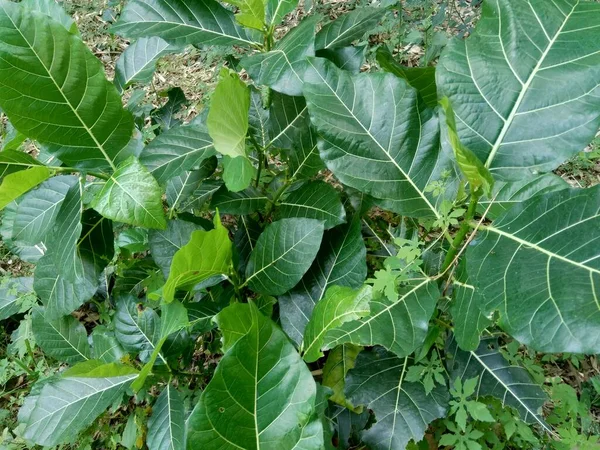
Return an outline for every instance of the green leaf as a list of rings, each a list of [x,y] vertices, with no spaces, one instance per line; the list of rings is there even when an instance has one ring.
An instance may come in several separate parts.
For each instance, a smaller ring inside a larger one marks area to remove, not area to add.
[[[117,221],[132,225],[149,228],[166,229],[166,222],[161,198],[163,193],[157,182],[147,169],[136,159],[136,158],[132,157],[120,165],[116,171],[104,185],[92,203],[92,207],[105,217]]]
[[[511,406],[519,412],[521,419],[530,424],[536,423],[546,430],[550,430],[543,418],[541,411],[542,407],[547,400],[547,396],[539,385],[535,384],[531,377],[524,368],[510,364],[502,355],[499,350],[499,345],[496,337],[487,337],[482,339],[476,351],[461,351],[453,340],[449,342],[448,351],[453,357],[447,361],[452,378],[468,379],[478,377],[477,390],[477,398],[487,396],[493,396],[501,400],[503,405]]]
[[[79,34],[76,23],[70,15],[66,13],[62,6],[54,0],[24,0],[19,3],[20,5],[27,9],[41,13],[61,23],[67,31],[73,34]]]
[[[14,277],[3,280],[0,284],[0,320],[4,320],[14,315],[29,309],[36,300],[32,284],[32,279],[27,277]]]
[[[3,150],[0,153],[0,178],[12,173],[42,165],[40,162],[28,154],[17,150]]]
[[[485,1],[476,30],[466,40],[454,39],[445,49],[436,68],[436,80],[440,95],[448,97],[456,113],[458,135],[465,146],[472,150],[491,172],[500,179],[517,180],[537,173],[550,171],[581,150],[592,140],[600,125],[598,88],[600,76],[596,68],[600,62],[600,46],[595,25],[600,22],[600,6],[594,3],[566,0],[558,2],[508,0],[504,2]]]
[[[186,307],[178,301],[174,301],[167,304],[163,304],[161,307],[161,337],[166,338],[170,335],[188,326],[190,324]]]
[[[66,372],[64,378],[56,378],[46,382],[37,395],[29,396],[30,402],[21,409],[19,416],[19,422],[25,425],[24,438],[39,445],[51,447],[63,443],[74,441],[78,434],[93,423],[96,418],[123,395],[126,389],[137,376],[130,367],[109,364],[105,366],[95,366],[94,372],[74,374],[70,377]]]
[[[304,90],[312,122],[323,139],[320,143],[321,157],[327,166],[342,183],[374,197],[393,201],[394,212],[415,217],[427,216],[434,217],[439,215],[430,196],[424,191],[428,184],[441,177],[441,171],[448,166],[440,161],[439,136],[439,126],[437,116],[419,101],[417,92],[404,81],[390,74],[372,73],[353,75],[339,69],[325,59],[309,59],[310,68],[306,73]]]
[[[180,393],[169,384],[161,393],[152,408],[152,414],[148,422],[148,431],[146,442],[149,450],[185,450],[185,425],[184,404]]]
[[[259,237],[262,232],[262,228],[259,223],[247,216],[240,216],[236,233],[234,236],[234,247],[236,251],[234,258],[235,266],[240,274],[244,274],[247,263]]]
[[[346,381],[346,395],[353,405],[364,405],[373,411],[377,422],[361,434],[362,440],[371,450],[403,450],[412,438],[416,443],[422,439],[430,423],[445,416],[447,407],[448,397],[444,386],[437,386],[428,396],[421,382],[407,382],[405,378],[409,363],[408,357],[401,359],[379,347],[361,352],[358,356],[355,367],[349,371]]]
[[[360,46],[351,46],[336,48],[317,50],[315,55],[318,57],[325,58],[334,63],[339,68],[355,74],[359,73],[361,68],[365,61],[366,55],[367,45],[362,45]]]
[[[217,326],[212,319],[222,310],[230,304],[231,300],[234,296],[234,291],[233,286],[223,287],[219,285],[212,288],[208,293],[201,295],[197,301],[185,304],[190,322],[193,331],[201,333],[211,330]]]
[[[215,222],[215,229],[208,231],[194,231],[188,243],[179,249],[174,255],[168,279],[162,290],[162,295],[165,301],[169,302],[173,300],[177,289],[192,290],[198,283],[214,276],[228,274],[231,266],[232,254],[232,247],[228,231],[220,222],[217,215]]]
[[[345,398],[345,382],[346,376],[349,370],[355,367],[356,359],[362,348],[351,344],[344,344],[335,348],[329,352],[327,359],[323,368],[323,385],[332,389],[333,393],[330,397],[329,400],[353,411],[355,407]]]
[[[44,310],[41,308],[35,308],[33,314],[32,329],[37,343],[42,349],[46,355],[56,359],[56,360],[70,364],[90,359],[90,347],[85,327],[76,319],[72,316],[67,316],[54,320],[49,319],[44,316]]]
[[[168,100],[163,106],[157,109],[152,112],[152,121],[159,124],[163,131],[171,128],[182,123],[180,119],[177,117],[189,103],[182,89],[178,87],[169,88],[166,93]],[[204,120],[202,116],[198,119],[198,121]]]
[[[0,69],[4,75],[0,81],[0,105],[15,128],[28,137],[44,143],[58,146],[50,151],[66,164],[95,169],[115,169],[116,164],[129,156],[125,150],[133,131],[133,119],[130,113],[123,108],[120,97],[115,88],[105,77],[103,65],[78,37],[65,29],[62,24],[43,15],[31,12],[18,4],[3,1],[0,7],[0,26],[3,30],[0,40]],[[52,41],[55,45],[48,47]]]
[[[324,297],[316,304],[310,319],[305,330],[303,344],[303,356],[305,361],[309,363],[316,361],[323,356],[321,350],[324,346],[325,337],[327,332],[332,329],[336,328],[347,322],[360,319],[369,314],[369,305],[372,295],[372,288],[367,285],[359,290],[338,286],[333,286],[328,289]]]
[[[169,275],[172,261],[175,254],[185,245],[190,241],[191,236],[194,231],[202,230],[202,227],[193,223],[180,220],[169,220],[165,230],[151,230],[149,233],[149,244],[152,258],[163,273],[166,279]]]
[[[225,3],[228,3],[238,8],[237,14],[235,15],[237,22],[246,27],[262,31],[264,27],[265,13],[265,5],[263,0],[225,0]]]
[[[327,288],[333,285],[344,286],[357,289],[362,286],[367,274],[366,255],[366,248],[362,239],[360,222],[355,220],[348,224],[340,226],[326,232],[323,239],[323,243],[312,266],[294,290],[279,298],[280,316],[283,328],[290,338],[299,345],[302,341],[305,329],[314,307],[324,296]]]
[[[121,92],[134,83],[145,84],[151,81],[155,71],[157,62],[162,56],[181,51],[183,47],[179,46],[173,45],[159,37],[141,38],[126,48],[117,61],[115,67],[115,78],[114,82],[120,92]]]
[[[301,217],[315,219],[323,221],[325,229],[330,229],[345,222],[346,214],[338,192],[334,187],[329,184],[322,181],[314,181],[305,184],[299,188],[293,191],[281,202],[277,212],[278,218],[286,218]]]
[[[493,219],[498,217],[513,206],[523,202],[537,195],[566,189],[570,187],[569,183],[559,176],[552,173],[550,173],[530,178],[525,178],[521,180],[513,182],[496,182],[491,197],[484,196],[479,200],[478,209],[481,213],[487,211],[486,217]]]
[[[310,119],[308,115],[308,110],[304,97],[295,97],[273,92],[272,99],[269,111],[270,112],[269,131],[272,143],[276,148],[292,149],[293,145],[299,140],[301,136],[309,132],[310,123]]]
[[[92,342],[92,354],[94,359],[107,363],[119,362],[126,354],[116,337],[114,332],[107,329],[103,326],[96,326],[91,334]]]
[[[319,16],[312,16],[303,20],[280,40],[271,51],[264,53],[259,53],[243,58],[240,63],[256,84],[268,86],[278,92],[293,96],[302,95],[302,86],[307,63],[306,57],[315,55],[315,27]]]
[[[145,147],[140,155],[140,161],[151,173],[155,177],[159,184],[163,185],[169,180],[204,163],[208,159],[216,154],[212,141],[205,126],[196,120],[187,125],[173,127],[162,133]]]
[[[226,340],[231,340],[228,334],[234,334],[236,341],[228,345],[211,381],[204,391],[188,422],[188,449],[199,449],[239,448],[250,449],[279,449],[283,450],[297,448],[307,426],[320,428],[320,440],[314,448],[321,448],[323,444],[321,421],[313,424],[317,392],[316,385],[308,369],[284,334],[273,322],[260,314],[254,304],[237,304],[227,307],[216,317]],[[235,329],[221,326],[224,321],[237,325]]]
[[[252,86],[251,91],[249,118],[249,130],[251,134],[256,140],[261,147],[266,148],[270,143],[269,126],[270,128],[270,111],[263,101],[263,92]]]
[[[23,196],[17,207],[12,230],[12,239],[32,245],[35,245],[43,241],[51,230],[55,222],[68,190],[78,182],[76,176],[56,176],[44,182],[36,189],[30,191]]]
[[[211,106],[208,114],[207,123],[208,131],[216,149],[219,153],[235,158],[239,156],[246,156],[246,147],[245,143],[248,130],[248,116],[250,105],[250,90],[237,74],[227,69],[222,69],[220,73],[220,79],[211,98]]]
[[[500,326],[518,340],[534,349],[545,352],[597,353],[600,349],[600,339],[596,331],[600,325],[598,295],[600,283],[600,267],[599,248],[595,243],[600,225],[600,185],[589,189],[570,189],[537,196],[510,209],[489,226],[484,226],[467,251],[467,267],[470,282],[475,286],[478,304],[483,313],[490,314],[495,310],[500,311]]]
[[[448,135],[448,139],[453,150],[457,162],[463,174],[474,191],[482,188],[484,193],[490,198],[492,191],[494,184],[494,179],[489,171],[472,151],[463,145],[458,137],[455,119],[455,115],[449,100],[446,96],[439,101],[445,113]]]
[[[370,303],[370,315],[365,318],[348,322],[331,330],[326,334],[324,342],[324,349],[330,349],[342,344],[347,343],[364,346],[382,345],[400,357],[410,355],[425,339],[428,329],[428,322],[432,315],[439,297],[439,291],[435,282],[430,279],[420,280],[401,288],[397,299],[393,301],[382,295],[374,297]]]
[[[232,192],[239,192],[249,187],[256,174],[256,169],[247,157],[243,156],[232,158],[228,156],[223,156],[223,163],[224,173],[222,177],[228,190]]]
[[[283,219],[269,225],[260,236],[252,253],[246,269],[247,283],[253,291],[267,295],[281,295],[295,286],[310,267],[318,252],[323,236],[324,227],[322,222],[314,219]]]
[[[268,26],[275,27],[280,25],[282,20],[286,15],[294,10],[298,4],[298,0],[264,0],[266,5],[266,21]]]
[[[361,38],[368,32],[373,30],[384,15],[388,10],[386,8],[368,7],[363,8],[357,8],[350,12],[342,15],[335,20],[323,26],[316,36],[315,43],[316,49],[330,49],[344,47],[352,45],[355,41]]]
[[[167,202],[173,210],[186,211],[195,208],[201,207],[203,203],[202,195],[195,194],[203,189],[204,180],[214,172],[217,166],[217,160],[215,156],[202,161],[198,170],[188,171],[168,181],[166,188],[166,196]]]
[[[244,30],[236,24],[233,13],[213,0],[130,0],[122,11],[118,22],[112,27],[112,31],[125,37],[136,38],[143,37],[158,36],[177,45],[188,44],[253,46],[257,44]]]
[[[436,107],[438,103],[437,98],[437,88],[435,80],[435,67],[412,67],[410,68],[403,66],[396,61],[391,53],[386,46],[382,46],[377,49],[376,57],[379,64],[384,71],[391,73],[405,80],[411,86],[416,89],[422,98],[426,105],[432,108]]]
[[[220,213],[224,214],[245,215],[251,214],[263,208],[267,205],[268,198],[256,189],[252,187],[240,192],[229,192],[224,185],[218,191],[213,194],[210,207],[213,209],[218,209]]]
[[[2,179],[2,183],[0,186],[0,210],[4,209],[7,205],[32,189],[47,179],[51,176],[51,172],[46,166],[36,166],[28,169],[8,174]]]

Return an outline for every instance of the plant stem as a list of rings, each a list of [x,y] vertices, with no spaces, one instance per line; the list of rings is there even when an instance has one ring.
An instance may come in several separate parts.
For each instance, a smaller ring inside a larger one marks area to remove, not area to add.
[[[258,155],[258,167],[257,174],[255,182],[255,187],[259,188],[262,169],[266,162],[266,157],[264,149],[260,146],[250,131],[248,136],[256,151]]]
[[[47,168],[57,173],[71,173],[76,172],[83,173],[105,180],[109,180],[110,176],[102,173],[90,171],[83,171],[79,169],[71,167],[58,167],[52,166]]]
[[[266,209],[265,214],[267,218],[271,213],[277,202],[291,184],[293,180],[294,179],[290,179],[283,183],[282,185],[279,189],[275,194],[272,200],[269,200],[270,202]]]
[[[466,236],[470,229],[470,221],[474,218],[480,194],[476,193],[471,193],[470,202],[467,211],[459,229],[451,243],[450,248],[446,256],[441,272],[443,273],[449,268],[458,252]]]

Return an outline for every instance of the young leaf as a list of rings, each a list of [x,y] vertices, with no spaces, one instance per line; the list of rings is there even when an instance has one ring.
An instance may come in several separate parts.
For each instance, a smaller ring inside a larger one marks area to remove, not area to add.
[[[427,396],[422,383],[407,382],[405,378],[409,362],[408,358],[401,359],[379,347],[375,348],[361,352],[358,356],[355,367],[349,371],[346,381],[346,395],[353,405],[364,405],[373,411],[377,422],[367,430],[361,433],[362,440],[370,449],[377,450],[404,449],[412,438],[416,443],[422,439],[429,424],[436,419],[445,416],[448,396],[443,386],[438,386]]]
[[[249,187],[252,181],[256,176],[256,169],[247,157],[244,156],[232,157],[225,155],[223,158],[223,164],[224,172],[222,177],[228,190],[232,192],[239,192]]]
[[[327,288],[333,285],[345,286],[356,289],[362,286],[367,274],[366,255],[366,249],[362,238],[360,222],[355,220],[349,224],[340,226],[326,232],[323,239],[323,244],[311,267],[295,289],[279,298],[280,316],[283,328],[290,338],[299,345],[302,341],[306,325],[312,313],[314,307],[323,297]]]
[[[487,337],[482,339],[478,348],[473,351],[463,351],[458,348],[456,341],[451,340],[448,345],[448,351],[453,357],[447,361],[452,378],[468,379],[477,377],[478,382],[476,387],[477,397],[490,395],[500,399],[503,405],[511,406],[519,412],[521,419],[530,424],[535,423],[548,430],[548,426],[545,422],[541,413],[541,409],[548,397],[539,385],[535,384],[525,369],[511,364],[503,357],[499,350],[499,345],[496,337]]]
[[[117,61],[115,67],[115,77],[114,82],[120,92],[135,83],[145,84],[151,81],[155,71],[157,62],[162,56],[181,51],[184,47],[171,44],[159,37],[154,36],[149,38],[141,38],[136,41],[126,48]]]
[[[137,376],[137,372],[133,368],[114,364],[98,365],[96,361],[87,361],[82,368],[66,372],[63,378],[50,379],[41,388],[38,394],[28,397],[19,414],[19,422],[25,425],[24,438],[30,440],[39,445],[51,447],[63,443],[74,441],[79,433],[93,423],[96,418],[123,395],[126,389]],[[87,363],[96,363],[91,370],[86,368],[91,366]]]
[[[146,443],[149,450],[185,450],[185,430],[184,426],[185,422],[184,405],[183,400],[179,392],[169,384],[161,393],[152,408],[152,414],[148,422],[148,433]]]
[[[232,248],[227,229],[221,225],[218,217],[215,221],[215,229],[210,231],[194,231],[191,235],[189,242],[176,252],[173,258],[168,279],[162,290],[163,299],[167,302],[172,302],[177,289],[191,290],[200,282],[215,276],[228,274],[230,270],[232,257]]]
[[[70,364],[90,359],[90,349],[85,328],[79,321],[72,316],[67,316],[54,320],[49,319],[44,316],[44,309],[35,307],[32,320],[32,328],[37,344],[41,347],[45,354],[58,360]]]
[[[265,13],[265,9],[264,0],[226,0],[225,2],[237,7],[239,10],[235,17],[238,22],[245,27],[262,31],[264,27]]]
[[[316,256],[322,240],[324,228],[322,222],[314,219],[283,219],[269,225],[260,236],[252,253],[246,269],[247,282],[251,289],[258,293],[269,295],[280,295],[286,292],[296,285],[309,268]]]
[[[388,11],[387,8],[367,7],[365,8],[357,8],[352,11],[341,16],[335,20],[323,26],[316,36],[315,45],[316,49],[330,49],[350,46],[357,40],[361,38],[375,27],[383,15]]]
[[[15,128],[28,137],[55,146],[51,151],[63,162],[70,165],[103,170],[116,168],[117,163],[127,158],[126,147],[133,132],[133,119],[130,113],[123,108],[120,97],[115,88],[105,77],[102,64],[78,37],[65,29],[62,24],[40,14],[33,13],[19,4],[3,1],[0,7],[0,27],[4,30],[0,36],[0,69],[4,75],[0,81],[0,105]]]
[[[223,187],[213,194],[210,207],[213,209],[218,209],[220,213],[225,214],[246,215],[251,214],[263,208],[267,205],[268,198],[256,189],[251,187],[241,192],[229,192],[224,185]]]
[[[307,182],[300,188],[293,191],[281,202],[277,212],[278,218],[285,218],[302,217],[315,219],[323,221],[325,229],[330,229],[345,222],[346,214],[338,192],[334,187],[327,183],[321,181]]]
[[[132,157],[121,164],[115,172],[105,184],[92,203],[92,207],[105,217],[117,221],[132,225],[150,228],[166,229],[166,222],[161,198],[162,191],[156,180],[136,158]]]
[[[445,114],[449,141],[460,169],[474,191],[482,188],[486,196],[490,197],[494,184],[494,179],[489,171],[472,151],[463,145],[458,137],[454,112],[448,98],[445,97],[439,100]]]
[[[236,24],[233,13],[213,0],[130,0],[123,10],[118,22],[111,28],[114,32],[123,36],[133,38],[158,36],[177,45],[188,44],[221,45],[237,45],[249,47],[257,44],[244,30]]]
[[[393,301],[381,295],[372,299],[370,303],[370,314],[365,318],[344,323],[340,326],[332,329],[326,334],[324,341],[324,349],[330,349],[347,342],[357,345],[365,346],[382,345],[400,357],[408,356],[424,341],[427,334],[429,320],[434,310],[439,296],[439,292],[435,282],[429,279],[425,279],[403,287],[397,299]]]
[[[500,326],[518,340],[534,349],[545,352],[597,353],[600,349],[600,336],[595,332],[600,324],[598,297],[600,278],[599,246],[594,244],[600,227],[600,185],[589,189],[570,189],[537,196],[508,210],[490,226],[484,226],[473,245],[469,246],[467,254],[467,269],[470,281],[476,288],[478,305],[484,314],[491,314],[495,309],[500,311]]]
[[[232,447],[257,450],[263,448],[294,449],[299,443],[307,427],[319,427],[318,440],[313,448],[320,448],[324,445],[321,422],[313,416],[317,392],[316,385],[308,369],[284,334],[273,322],[260,314],[253,303],[245,304],[237,303],[223,310],[216,318],[228,345],[211,381],[204,391],[188,422],[188,448],[193,450]],[[222,326],[223,321],[229,326]]]
[[[202,227],[193,223],[181,220],[170,220],[167,224],[166,230],[151,230],[149,233],[149,244],[152,257],[156,264],[162,271],[166,279],[169,275],[172,261],[175,254],[185,245],[190,241],[191,236],[194,231],[203,230]]]
[[[600,106],[599,96],[600,74],[596,69],[600,61],[600,43],[595,26],[600,22],[600,9],[599,4],[569,0],[558,2],[508,0],[504,2],[485,2],[476,30],[466,40],[456,39],[447,46],[436,68],[437,85],[441,96],[448,96],[457,116],[457,131],[461,141],[472,150],[491,172],[501,178],[517,180],[535,173],[550,171],[585,147],[594,137],[600,124],[600,118],[597,113]],[[498,55],[491,60],[489,55]]]
[[[380,199],[393,199],[394,212],[415,217],[435,217],[439,215],[430,196],[425,190],[430,181],[440,178],[440,174],[449,161],[440,160],[438,118],[419,102],[417,92],[404,81],[390,74],[373,73],[353,75],[339,69],[325,59],[309,59],[310,68],[306,73],[304,90],[312,122],[323,139],[320,145],[321,158],[342,183]]]
[[[372,295],[372,288],[367,285],[358,291],[347,287],[333,286],[328,289],[325,295],[316,305],[305,330],[303,344],[304,353],[303,357],[306,362],[311,363],[323,356],[321,349],[324,345],[325,336],[328,331],[337,327],[349,321],[361,319],[369,314],[369,305]]]
[[[329,352],[326,362],[323,368],[323,385],[332,389],[333,393],[329,398],[329,400],[351,410],[355,409],[345,397],[345,381],[347,374],[350,369],[354,368],[357,356],[362,351],[362,347],[357,346],[350,344],[344,344],[335,348]]]
[[[275,45],[274,49],[266,53],[258,53],[241,59],[241,65],[258,85],[266,85],[278,92],[293,96],[302,95],[302,88],[305,71],[307,67],[307,61],[306,57],[315,55],[315,27],[319,16],[312,16],[304,20],[287,34]]]
[[[36,166],[28,169],[8,174],[2,179],[2,183],[0,186],[0,210],[4,209],[7,205],[49,178],[51,174],[50,170],[44,166]]]

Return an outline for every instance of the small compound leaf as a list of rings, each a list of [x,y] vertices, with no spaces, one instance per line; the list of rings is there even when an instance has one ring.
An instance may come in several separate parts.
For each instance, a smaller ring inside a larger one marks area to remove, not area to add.
[[[181,394],[173,387],[169,383],[161,393],[152,408],[152,414],[148,422],[148,431],[146,442],[149,450],[185,450],[185,430],[184,426],[185,422],[184,405]]]
[[[161,198],[162,191],[156,180],[144,166],[136,158],[132,157],[121,164],[115,172],[105,184],[92,203],[92,207],[105,217],[122,223],[149,228],[166,229],[166,222]]]
[[[323,221],[325,229],[330,229],[345,222],[346,214],[338,192],[334,187],[329,184],[322,181],[316,181],[307,183],[293,191],[281,202],[277,212],[278,218],[288,218],[299,217],[315,219]]]
[[[367,7],[365,8],[358,8],[348,13],[342,15],[335,20],[323,26],[316,36],[315,43],[315,48],[319,50],[346,47],[351,45],[357,40],[361,38],[375,27],[387,10],[386,8]]]
[[[37,166],[27,169],[12,173],[9,174],[3,177],[0,187],[0,210],[4,209],[7,205],[46,180],[51,176],[51,172],[46,166]]]
[[[248,215],[264,208],[267,204],[268,198],[256,189],[251,187],[239,192],[229,192],[224,185],[223,187],[213,194],[211,202],[211,209],[218,209],[221,214]]]
[[[41,347],[45,354],[61,362],[72,364],[90,359],[91,352],[87,334],[85,327],[76,319],[72,316],[67,316],[54,320],[49,319],[44,316],[44,311],[41,307],[34,310],[32,321],[32,329],[37,344]]]
[[[251,289],[258,293],[269,295],[281,295],[295,286],[310,267],[317,254],[323,237],[324,227],[322,222],[314,219],[283,219],[269,225],[260,236],[252,253],[246,269],[247,282]]]
[[[156,264],[162,271],[165,277],[168,278],[174,254],[190,241],[191,236],[194,231],[202,230],[202,227],[193,223],[181,220],[170,220],[167,224],[166,230],[151,230],[149,233],[149,244],[152,257]]]

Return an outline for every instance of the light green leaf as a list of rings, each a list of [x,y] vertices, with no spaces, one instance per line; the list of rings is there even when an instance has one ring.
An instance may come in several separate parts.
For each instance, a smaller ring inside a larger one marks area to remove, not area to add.
[[[132,157],[120,165],[116,171],[105,184],[92,203],[92,207],[105,217],[117,221],[132,225],[150,228],[166,229],[166,222],[161,198],[162,191],[156,180],[136,158]]]
[[[445,49],[436,68],[436,80],[440,95],[448,97],[456,113],[458,135],[465,146],[472,150],[491,172],[499,179],[514,180],[552,170],[584,148],[593,138],[600,125],[598,110],[600,106],[600,74],[597,69],[600,62],[600,42],[597,38],[597,25],[600,21],[600,7],[597,3],[566,0],[551,2],[540,0],[523,1],[517,0],[497,1],[489,0],[484,3],[481,17],[474,32],[466,39],[454,39]]]
[[[222,178],[228,190],[232,192],[239,192],[249,187],[256,174],[256,169],[247,157],[243,156],[232,158],[224,155],[223,160],[224,173]]]
[[[21,5],[29,10],[39,12],[61,23],[67,31],[73,34],[79,34],[76,23],[71,16],[67,14],[60,4],[53,0],[24,0],[19,4]]]
[[[363,405],[373,411],[377,423],[361,433],[362,441],[373,450],[403,450],[411,439],[417,442],[422,439],[430,423],[446,415],[448,396],[444,386],[437,386],[428,396],[422,383],[405,381],[410,362],[409,358],[399,358],[378,346],[370,350],[364,350],[358,356],[355,367],[349,371],[346,381],[346,395],[353,405]]]
[[[353,75],[339,69],[329,61],[322,59],[309,59],[310,68],[306,73],[304,91],[313,124],[323,139],[319,145],[321,157],[327,166],[342,183],[377,198],[392,201],[395,212],[414,217],[434,217],[439,216],[430,193],[426,193],[426,188],[430,182],[441,178],[442,171],[448,168],[449,161],[440,153],[438,116],[422,104],[415,90],[404,81],[391,74],[369,73]]]
[[[14,315],[29,309],[36,301],[36,299],[32,284],[32,279],[27,277],[16,277],[3,280],[0,284],[0,320],[4,320]]]
[[[518,340],[534,349],[545,352],[569,352],[594,354],[600,351],[600,335],[596,332],[600,326],[599,304],[600,270],[600,247],[595,245],[600,227],[600,185],[589,189],[570,189],[537,196],[513,207],[488,226],[482,226],[480,232],[467,250],[467,268],[470,282],[475,286],[478,306],[486,316],[496,310],[500,311],[500,326]]]
[[[253,46],[257,44],[244,30],[236,24],[233,13],[213,0],[130,0],[123,10],[118,22],[111,28],[114,32],[123,36],[133,38],[156,36],[179,45],[184,44],[227,45]]]
[[[264,0],[225,0],[225,3],[228,3],[238,8],[238,11],[235,17],[240,24],[246,27],[262,31],[264,27],[265,13],[265,7]]]
[[[269,225],[260,236],[252,253],[246,269],[247,283],[253,291],[267,295],[281,295],[295,286],[310,267],[318,252],[323,236],[324,227],[322,222],[314,219],[283,219]]]
[[[328,353],[327,359],[323,368],[323,385],[332,389],[333,393],[329,398],[329,400],[351,410],[355,410],[354,406],[345,398],[345,381],[348,371],[355,367],[357,355],[362,351],[362,347],[349,344],[344,344],[335,348]],[[359,412],[363,408],[357,408]]]
[[[475,191],[482,187],[484,193],[490,198],[494,184],[494,179],[489,171],[472,151],[463,145],[458,137],[455,119],[455,115],[449,100],[446,96],[439,101],[445,114],[449,143],[453,150],[457,162],[463,174],[466,178],[471,188]]]
[[[478,377],[476,392],[476,398],[487,396],[493,396],[501,400],[503,406],[511,406],[518,411],[522,420],[530,424],[536,424],[547,430],[551,430],[543,419],[542,408],[548,398],[541,386],[537,385],[524,368],[510,364],[500,353],[497,337],[484,337],[475,351],[461,351],[453,340],[449,342],[448,351],[453,357],[447,360],[451,377],[465,380]]]
[[[0,153],[0,178],[12,173],[42,165],[43,164],[28,154],[17,150],[3,150]]]
[[[215,223],[215,229],[208,231],[194,231],[191,235],[189,242],[176,252],[173,258],[168,279],[162,290],[162,295],[165,301],[169,302],[173,300],[176,290],[180,289],[187,290],[192,290],[198,283],[214,276],[228,274],[231,266],[232,254],[232,247],[227,229],[221,225],[220,220],[216,216]]]
[[[350,12],[342,15],[335,20],[323,26],[316,36],[315,45],[316,49],[330,49],[344,47],[352,45],[355,41],[361,38],[368,32],[373,30],[386,12],[387,8],[369,7],[357,8]]]
[[[315,55],[315,27],[319,17],[312,16],[301,21],[301,23],[285,35],[275,46],[273,50],[265,53],[259,53],[243,58],[240,63],[254,81],[260,85],[266,85],[278,92],[293,96],[302,95],[302,86],[307,63],[306,57]]]
[[[294,289],[279,298],[280,319],[284,330],[296,344],[300,345],[303,339],[305,328],[315,306],[324,296],[327,288],[333,285],[345,286],[356,289],[362,286],[367,274],[366,255],[366,249],[361,234],[360,221],[354,220],[349,224],[334,228],[325,233],[322,246],[310,269]]]
[[[369,304],[370,314],[365,318],[348,322],[326,333],[324,349],[330,349],[342,344],[347,343],[364,346],[382,345],[400,357],[410,355],[425,339],[428,329],[428,322],[432,315],[439,296],[439,291],[435,282],[430,279],[425,279],[401,288],[397,299],[393,301],[382,295],[373,298]]]
[[[68,376],[62,378],[52,379],[44,384],[37,395],[31,396],[31,401],[24,406],[19,415],[19,422],[25,425],[24,438],[30,440],[39,445],[51,447],[59,444],[73,441],[79,433],[92,424],[97,417],[122,396],[126,389],[137,376],[130,367],[111,365],[103,367],[95,367],[96,377],[93,372]]]
[[[320,421],[313,416],[317,393],[316,385],[308,369],[286,337],[274,323],[260,314],[254,304],[242,304],[238,303],[227,308],[217,315],[217,320],[226,340],[232,332],[235,336],[235,342],[229,345],[215,372],[214,376],[204,391],[188,422],[188,446],[190,450],[201,449],[206,450],[226,448],[289,450],[296,448],[303,435],[304,427],[320,427]],[[234,329],[220,326],[223,321],[240,325]],[[322,448],[323,442],[321,427],[320,440],[314,448]]]
[[[303,357],[306,362],[311,363],[323,356],[321,350],[324,346],[324,342],[326,334],[329,330],[336,328],[349,321],[361,319],[369,314],[369,306],[372,296],[372,288],[366,284],[362,289],[358,290],[350,288],[338,286],[332,286],[326,292],[324,297],[316,304],[305,330],[303,344]]]
[[[188,326],[189,322],[187,310],[179,301],[174,301],[167,304],[163,304],[161,307],[161,337],[165,338],[174,333]]]
[[[274,27],[278,26],[286,15],[294,10],[298,4],[298,0],[264,0],[266,4],[266,21],[269,26]]]
[[[0,210],[4,209],[7,205],[47,179],[51,176],[51,171],[44,166],[36,166],[28,169],[8,174],[2,179],[2,183],[0,186]]]
[[[185,425],[184,404],[180,393],[169,384],[161,393],[152,408],[152,414],[148,422],[148,431],[146,443],[149,450],[185,450]]]
[[[267,197],[256,189],[251,187],[240,192],[229,192],[224,185],[223,187],[213,194],[211,202],[211,209],[218,209],[220,213],[225,214],[246,215],[251,214],[265,207],[268,201]]]
[[[90,359],[90,346],[88,342],[86,329],[79,321],[72,316],[67,316],[54,320],[44,317],[44,310],[41,308],[35,308],[33,313],[32,326],[33,332],[37,343],[42,349],[46,355],[56,359],[59,361],[71,364]]]
[[[145,84],[151,81],[155,71],[157,62],[162,56],[181,51],[184,47],[173,45],[159,37],[152,37],[139,39],[126,48],[117,61],[115,67],[115,78],[114,82],[120,92],[135,83]]]
[[[103,65],[79,38],[65,29],[62,24],[38,13],[33,13],[19,4],[3,1],[0,5],[0,26],[3,30],[0,40],[0,70],[5,74],[0,81],[0,105],[15,128],[28,137],[47,144],[56,144],[51,152],[66,164],[103,170],[116,168],[117,163],[127,158],[126,147],[131,138],[133,130],[133,119],[130,113],[123,108],[120,97],[115,88],[105,77]]]
[[[330,229],[345,222],[346,214],[340,198],[340,194],[334,187],[327,183],[322,181],[313,181],[305,184],[299,188],[294,190],[281,202],[277,212],[278,218],[287,218],[300,217],[316,219],[324,222],[325,229]]]

